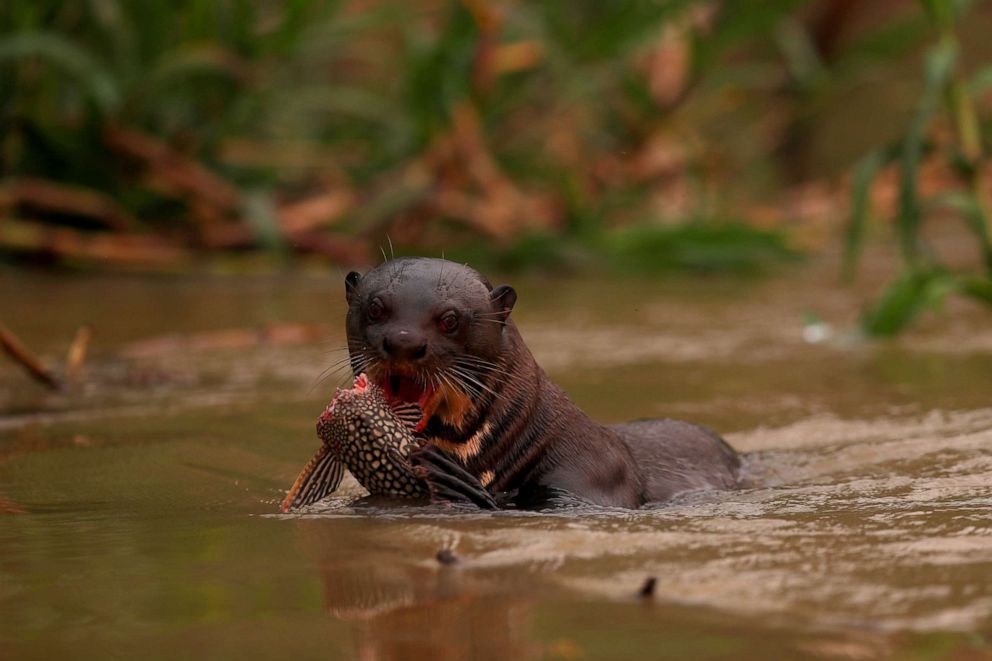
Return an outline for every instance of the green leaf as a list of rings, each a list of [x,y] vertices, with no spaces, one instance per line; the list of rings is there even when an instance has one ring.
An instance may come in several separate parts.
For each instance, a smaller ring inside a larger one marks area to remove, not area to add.
[[[285,249],[285,241],[277,215],[271,193],[261,191],[251,191],[244,196],[243,211],[248,224],[260,245],[275,252]]]
[[[952,43],[943,42],[930,50],[925,57],[925,76],[924,87],[917,109],[903,143],[901,158],[901,171],[899,195],[899,215],[897,227],[904,256],[911,265],[916,264],[918,257],[919,230],[922,214],[917,178],[927,132],[932,121],[940,106],[943,93],[952,74],[958,55],[958,50]]]
[[[954,18],[954,8],[951,0],[920,0],[925,9],[933,22],[938,25],[943,26],[952,25]]]
[[[862,328],[870,335],[882,337],[894,336],[906,328],[922,311],[939,307],[948,294],[957,290],[959,285],[955,276],[939,269],[909,271],[888,286],[878,301],[863,314],[861,322]]]
[[[743,42],[763,39],[772,32],[782,18],[789,15],[806,2],[806,0],[764,0],[760,2],[724,2],[718,14],[718,19],[713,29],[700,40],[699,46],[694,53],[695,58],[694,70],[709,72],[714,66],[718,68],[724,66],[719,56]]]
[[[464,6],[453,5],[440,34],[436,40],[415,50],[408,62],[405,76],[407,109],[414,118],[418,142],[424,144],[447,126],[452,108],[461,101],[469,97],[470,92],[476,44],[479,37],[478,26],[471,14]]]
[[[154,90],[178,82],[186,78],[206,76],[226,78],[237,82],[243,75],[241,68],[245,65],[239,61],[237,54],[217,43],[204,43],[196,45],[184,45],[172,51],[164,53],[152,69],[145,74],[145,89]]]
[[[825,78],[828,72],[805,26],[797,17],[790,16],[781,20],[774,32],[775,40],[782,55],[787,69],[795,82],[806,89],[813,89],[819,81]]]
[[[992,278],[975,277],[967,276],[959,279],[959,287],[962,294],[988,305],[992,306]]]
[[[973,3],[973,0],[920,0],[926,11],[932,23],[939,28],[946,30],[952,29],[956,20],[967,12]]]
[[[992,89],[992,65],[980,69],[972,75],[968,83],[968,88],[970,93],[975,96],[983,94]]]
[[[572,57],[586,62],[607,60],[621,57],[652,39],[656,39],[661,25],[682,15],[687,9],[700,0],[588,0],[572,0],[568,2],[551,2],[537,3],[543,12],[544,23],[550,36],[562,51],[570,53]]]
[[[799,255],[789,247],[781,233],[760,230],[741,223],[690,222],[675,226],[639,225],[608,234],[593,246],[596,251],[605,249],[619,268],[634,272],[659,272],[688,271],[753,273],[772,263],[795,260]]]
[[[978,239],[987,271],[992,272],[992,238],[989,234],[988,225],[990,219],[986,218],[985,210],[976,197],[971,193],[956,191],[937,195],[932,201],[932,205],[951,209],[960,213],[969,227],[975,234]]]
[[[865,67],[881,63],[883,65],[895,58],[900,58],[912,50],[918,48],[931,33],[927,20],[918,13],[912,12],[902,16],[891,16],[885,23],[863,33],[850,35],[851,41],[839,52],[830,68],[837,79],[863,76]]]
[[[5,36],[0,41],[0,64],[30,58],[39,58],[63,70],[76,80],[104,115],[112,115],[120,106],[121,94],[116,81],[110,71],[104,67],[88,52],[61,35],[53,32],[38,31]]]
[[[895,153],[892,148],[873,150],[858,163],[852,176],[851,216],[847,228],[844,244],[843,267],[843,278],[848,281],[853,280],[862,249],[867,226],[869,220],[870,192],[872,183],[880,170],[894,159]]]

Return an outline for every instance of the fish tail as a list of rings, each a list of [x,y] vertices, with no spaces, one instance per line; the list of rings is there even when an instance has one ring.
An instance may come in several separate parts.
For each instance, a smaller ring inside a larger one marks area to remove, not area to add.
[[[317,502],[335,491],[343,480],[344,467],[327,444],[323,444],[301,472],[288,492],[281,505],[281,512],[285,513]]]

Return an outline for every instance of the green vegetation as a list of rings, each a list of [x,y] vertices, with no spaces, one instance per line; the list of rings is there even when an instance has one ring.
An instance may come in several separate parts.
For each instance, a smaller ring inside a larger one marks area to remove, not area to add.
[[[959,293],[992,305],[992,210],[988,179],[982,168],[985,157],[982,130],[976,109],[976,99],[991,81],[992,67],[982,69],[970,80],[966,79],[961,63],[961,47],[955,26],[972,3],[959,0],[921,0],[937,40],[924,56],[925,81],[913,118],[905,134],[891,146],[869,153],[855,170],[851,219],[846,244],[845,273],[852,278],[864,238],[869,212],[869,188],[882,166],[895,161],[899,172],[898,201],[895,223],[905,271],[864,314],[861,324],[869,334],[885,336],[899,333],[924,309],[939,307],[948,294]],[[935,252],[927,246],[921,230],[926,216],[949,213],[958,216],[973,232],[985,272],[971,273],[953,270],[941,264]],[[945,166],[950,182],[928,197],[921,193],[919,181],[924,172],[925,158]],[[934,137],[934,126],[943,114],[953,129],[953,138]]]
[[[675,270],[753,272],[796,255],[792,245],[810,246],[815,222],[841,223],[852,205],[844,271],[853,278],[881,175],[898,169],[897,233],[908,271],[864,318],[873,333],[894,333],[949,291],[987,299],[988,276],[941,265],[922,243],[924,218],[949,213],[969,224],[990,273],[992,264],[980,96],[992,88],[992,68],[966,78],[958,25],[965,13],[983,13],[973,2],[922,1],[917,10],[899,3],[792,0],[740,3],[705,0],[634,0],[515,3],[489,1],[207,0],[8,0],[0,8],[0,193],[0,257],[175,270],[204,255],[249,250],[283,257],[310,253],[341,263],[365,263],[389,242],[399,251],[472,256],[475,262],[513,268],[602,266],[657,274]],[[911,117],[872,92],[928,43],[925,83]],[[940,161],[955,181],[933,194],[919,182]],[[867,144],[884,143],[854,167],[850,186],[836,184]],[[883,104],[876,118],[844,107],[860,93],[862,106]],[[829,118],[840,126],[844,141],[820,138]]]
[[[516,239],[506,248],[475,246],[453,250],[445,255],[449,258],[470,263],[484,270],[512,271],[534,269],[576,269],[580,268],[639,274],[661,274],[677,272],[755,274],[767,271],[772,265],[793,262],[801,255],[789,246],[784,232],[758,230],[746,224],[699,220],[664,226],[644,223],[590,236],[570,238],[546,234],[529,234]]]

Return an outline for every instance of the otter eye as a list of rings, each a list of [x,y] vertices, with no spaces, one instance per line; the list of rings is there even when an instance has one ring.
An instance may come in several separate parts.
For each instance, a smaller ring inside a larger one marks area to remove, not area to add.
[[[385,315],[385,310],[382,304],[378,298],[374,298],[368,305],[366,311],[366,315],[370,321],[380,321]]]
[[[443,332],[450,333],[458,329],[459,321],[457,314],[452,311],[448,311],[441,316],[438,321],[438,326]]]

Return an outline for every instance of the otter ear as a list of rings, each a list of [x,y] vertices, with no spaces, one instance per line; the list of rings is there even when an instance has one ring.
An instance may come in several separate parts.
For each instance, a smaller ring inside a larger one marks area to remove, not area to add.
[[[490,293],[490,299],[493,304],[495,309],[502,312],[508,317],[517,299],[517,295],[514,289],[508,285],[501,285],[493,289]]]
[[[345,279],[346,299],[349,304],[351,303],[355,295],[358,283],[360,282],[362,275],[354,271],[353,271],[348,273]]]

